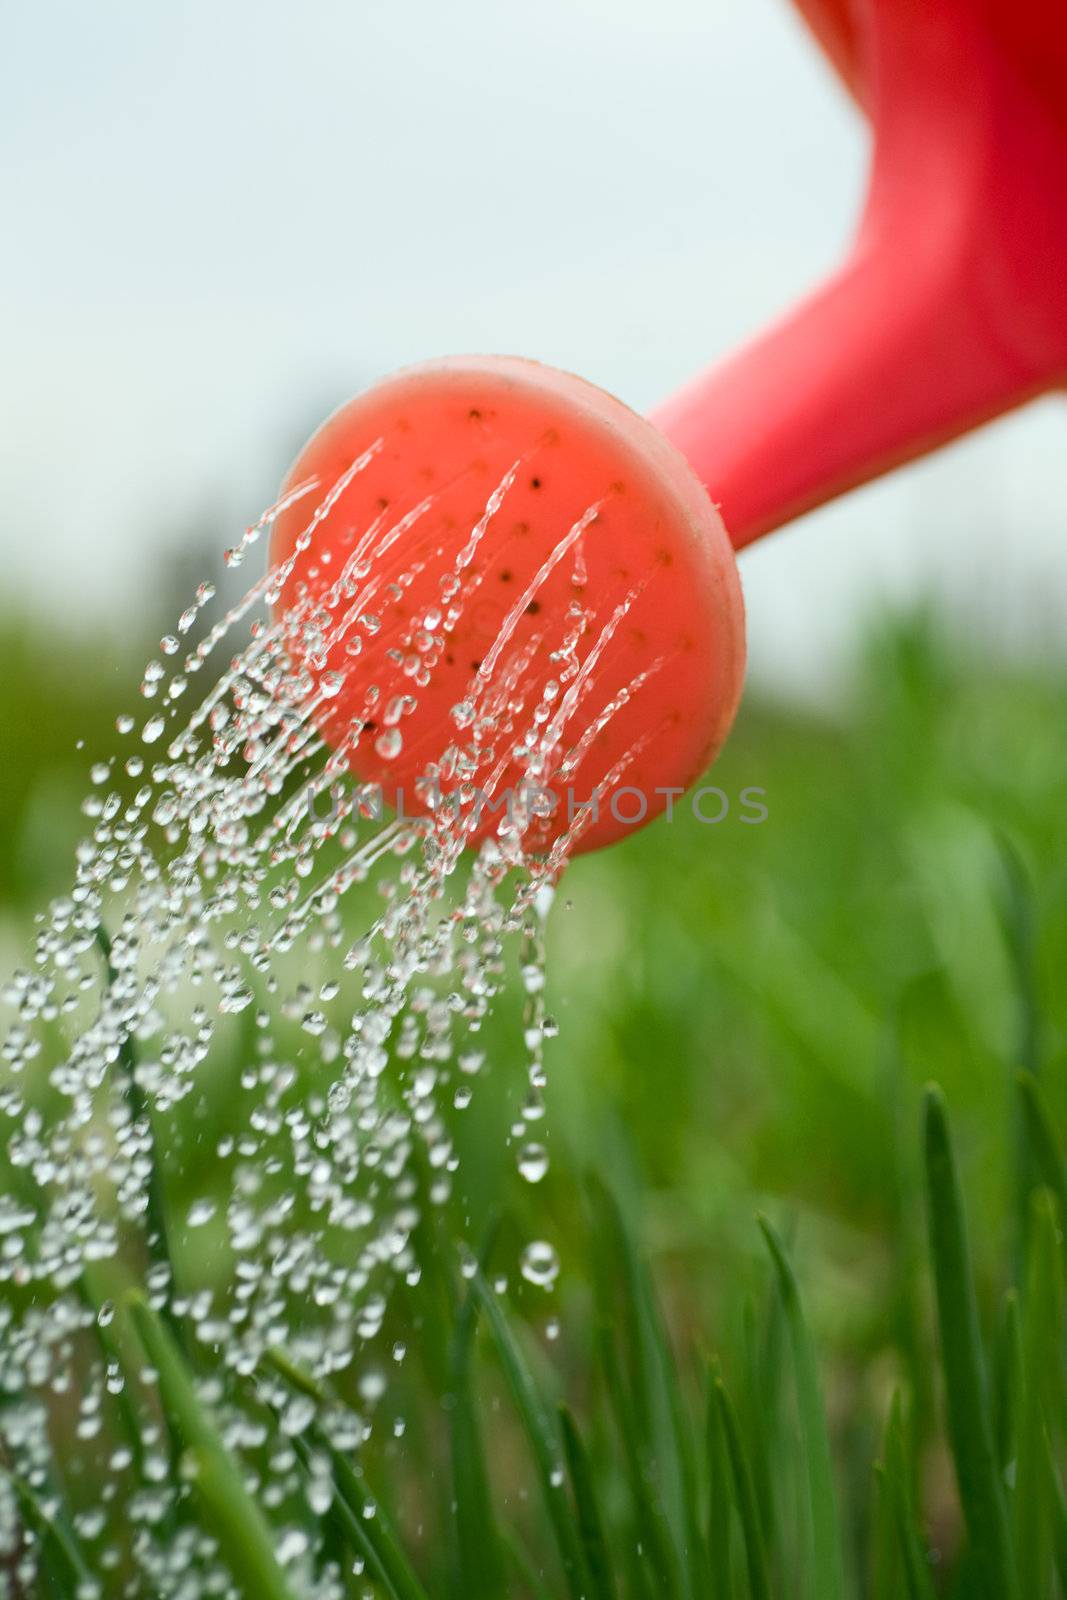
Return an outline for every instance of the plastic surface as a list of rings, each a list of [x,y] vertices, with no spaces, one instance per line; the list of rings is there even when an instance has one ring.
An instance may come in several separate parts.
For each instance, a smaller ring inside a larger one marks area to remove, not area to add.
[[[425,778],[436,773],[443,796],[457,792],[461,770],[445,751],[472,752],[478,719],[487,718],[469,781],[499,797],[522,784],[526,767],[512,752],[526,741],[549,752],[538,783],[554,797],[556,813],[533,824],[525,846],[542,850],[566,831],[598,786],[604,785],[597,816],[586,815],[574,841],[582,850],[606,843],[656,815],[703,770],[726,736],[740,696],[744,664],[743,610],[734,555],[717,513],[688,464],[645,419],[586,381],[518,358],[475,357],[428,363],[388,378],[342,408],[313,436],[288,475],[286,490],[313,479],[316,491],[278,517],[271,561],[293,561],[275,609],[295,658],[308,666],[317,692],[315,724],[356,773],[409,814],[425,811]],[[311,513],[368,450],[371,455],[306,534]],[[487,805],[472,838],[496,831],[504,813]],[[612,814],[612,783],[637,790]]]
[[[867,203],[853,251],[839,272],[779,324],[659,407],[652,419],[688,458],[716,502],[738,548],[850,488],[945,442],[1048,388],[1067,384],[1067,2],[1057,0],[802,0],[808,19],[848,86],[873,119],[874,151]]]

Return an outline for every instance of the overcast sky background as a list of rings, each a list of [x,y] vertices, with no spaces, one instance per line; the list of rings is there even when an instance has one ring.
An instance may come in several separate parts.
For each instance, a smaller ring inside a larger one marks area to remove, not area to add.
[[[780,310],[832,264],[846,243],[863,189],[866,132],[784,0],[342,0],[63,4],[8,7],[0,75],[0,376],[0,515],[8,604],[31,608],[64,625],[121,622],[194,526],[211,525],[221,546],[266,503],[300,441],[336,403],[395,365],[446,352],[484,350],[526,353],[582,373],[643,409]],[[1049,399],[923,465],[812,516],[743,557],[753,671],[781,686],[818,686],[875,600],[941,591],[981,628],[1006,615],[1010,632],[1060,636],[1067,603],[1067,406]]]

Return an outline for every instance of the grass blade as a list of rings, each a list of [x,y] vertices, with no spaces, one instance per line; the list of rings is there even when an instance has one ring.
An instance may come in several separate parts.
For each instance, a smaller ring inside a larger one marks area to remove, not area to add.
[[[807,1486],[813,1530],[813,1588],[820,1600],[843,1600],[844,1590],[840,1532],[827,1427],[814,1348],[804,1316],[794,1272],[777,1235],[767,1218],[762,1216],[758,1220],[774,1264],[793,1356],[799,1413],[807,1468]]]
[[[633,1586],[644,1600],[678,1594],[679,1583],[670,1531],[655,1483],[649,1481],[643,1457],[638,1424],[634,1414],[631,1392],[621,1365],[611,1325],[602,1317],[597,1326],[596,1337],[604,1383],[620,1434],[636,1529],[639,1537],[626,1545],[631,1554],[630,1574]]]
[[[502,1367],[533,1456],[568,1586],[574,1600],[583,1600],[586,1590],[584,1563],[580,1539],[571,1507],[563,1488],[559,1445],[543,1408],[538,1392],[497,1298],[479,1271],[471,1282],[486,1315]]]
[[[362,1559],[367,1575],[381,1586],[389,1600],[399,1600],[369,1532],[369,1522],[355,1511],[342,1495],[335,1482],[333,1503],[331,1509],[336,1518],[336,1524],[340,1534],[353,1553]],[[313,1450],[306,1439],[296,1438],[291,1442],[305,1470],[310,1470]]]
[[[664,1595],[680,1595],[686,1587],[692,1600],[700,1600],[707,1587],[706,1564],[697,1493],[695,1459],[678,1385],[677,1370],[648,1275],[617,1201],[604,1184],[594,1177],[589,1180],[589,1189],[598,1224],[598,1234],[609,1242],[602,1258],[622,1268],[616,1279],[609,1279],[605,1271],[600,1271],[600,1293],[604,1317],[612,1322],[615,1297],[619,1297],[618,1321],[627,1338],[630,1379],[630,1419],[642,1484],[638,1501],[650,1504],[649,1531],[655,1530],[650,1547]],[[673,1450],[673,1474],[678,1493],[680,1543],[685,1557],[685,1582],[663,1490],[663,1458],[668,1441]]]
[[[387,1589],[390,1600],[428,1600],[425,1590],[409,1562],[392,1519],[361,1476],[316,1422],[311,1425],[308,1438],[291,1440],[305,1468],[311,1467],[312,1447],[330,1459],[334,1490],[334,1508],[344,1533],[354,1552],[365,1559],[374,1577]],[[320,1406],[329,1403],[329,1396],[322,1386],[293,1360],[284,1349],[275,1346],[265,1353],[264,1365],[282,1377],[292,1387]]]
[[[750,1295],[745,1298],[742,1317],[744,1374],[739,1407],[765,1548],[769,1553],[779,1549],[778,1529],[779,1520],[775,1494],[774,1464],[778,1459],[782,1440],[781,1395],[782,1348],[784,1341],[782,1302],[774,1278],[768,1282],[766,1298],[760,1307]]]
[[[8,1472],[25,1526],[33,1531],[38,1543],[40,1574],[45,1576],[55,1594],[66,1600],[77,1600],[83,1586],[91,1583],[91,1573],[74,1532],[65,1516],[52,1514],[27,1482],[16,1474]]]
[[[214,1424],[199,1399],[179,1347],[164,1321],[139,1294],[130,1294],[126,1302],[147,1357],[158,1373],[159,1391],[166,1420],[176,1442],[183,1448],[203,1508],[205,1524],[216,1538],[239,1589],[248,1600],[293,1600],[293,1593],[276,1558],[271,1531],[258,1506],[246,1488],[239,1465],[224,1446]]]
[[[963,1207],[943,1096],[934,1085],[925,1095],[925,1150],[930,1247],[939,1319],[949,1427],[960,1497],[976,1567],[992,1600],[1016,1600],[1018,1594],[1002,1480],[997,1468],[992,1422]]]
[[[1047,1190],[1038,1190],[1033,1197],[1029,1235],[1027,1290],[1023,1310],[1022,1400],[1019,1415],[1014,1503],[1014,1530],[1020,1592],[1024,1595],[1043,1594],[1051,1552],[1049,1545],[1051,1511],[1047,1427],[1055,1403],[1060,1354],[1061,1299],[1059,1269],[1059,1240],[1054,1196]]]
[[[123,1073],[124,1093],[132,1123],[147,1128],[149,1163],[146,1183],[145,1242],[150,1264],[166,1271],[168,1288],[167,1305],[164,1315],[174,1339],[184,1348],[184,1332],[170,1308],[170,1302],[177,1288],[169,1236],[164,1185],[148,1100],[137,1079],[136,1053],[131,1035],[123,1028],[119,1048],[119,1063]],[[96,942],[103,958],[109,995],[119,982],[119,974],[114,964],[111,940],[102,924],[96,928]]]
[[[750,1470],[745,1454],[739,1425],[731,1402],[721,1379],[716,1379],[713,1387],[732,1471],[745,1551],[751,1600],[770,1600],[771,1593],[768,1563]]]
[[[995,1440],[998,1464],[1002,1473],[1007,1473],[1010,1463],[1016,1458],[1018,1434],[1018,1417],[1022,1388],[1022,1349],[1019,1308],[1017,1291],[1010,1288],[1005,1298],[1004,1316],[996,1346],[994,1368],[994,1394]]]
[[[232,1462],[214,1449],[194,1445],[183,1455],[183,1468],[198,1494],[205,1513],[205,1523],[216,1539],[225,1561],[244,1600],[297,1600],[275,1557],[266,1524],[262,1524],[258,1535],[253,1533],[248,1508],[254,1505],[244,1492],[236,1493],[239,1476],[235,1479]]]
[[[559,1413],[565,1454],[575,1502],[578,1526],[591,1587],[592,1600],[615,1600],[616,1592],[593,1473],[585,1446],[572,1415],[566,1406],[560,1406]]]
[[[493,1600],[506,1589],[503,1551],[498,1537],[472,1371],[472,1361],[478,1304],[470,1289],[459,1307],[451,1344],[450,1361],[453,1402],[450,1418],[452,1473],[460,1591],[471,1600]],[[492,1224],[479,1253],[479,1265],[484,1271],[497,1230]]]
[[[358,1548],[364,1552],[369,1547],[373,1553],[375,1564],[387,1586],[392,1600],[429,1600],[426,1591],[407,1558],[393,1524],[381,1503],[370,1491],[365,1481],[341,1452],[330,1445],[326,1437],[316,1429],[313,1435],[316,1445],[329,1453],[336,1492],[335,1504],[343,1507],[342,1516],[347,1530],[354,1535],[359,1531],[366,1535],[365,1541],[359,1541]]]
[[[321,1384],[296,1363],[281,1346],[273,1346],[266,1351],[262,1359],[265,1367],[272,1369],[286,1381],[293,1389],[311,1399],[318,1405],[326,1404],[328,1397]]]
[[[89,1275],[83,1272],[78,1284],[78,1293],[83,1303],[91,1313],[93,1334],[106,1368],[122,1369],[122,1353],[109,1328],[101,1319],[102,1299],[96,1292]],[[122,1383],[115,1398],[116,1408],[126,1440],[132,1453],[136,1474],[141,1477],[145,1454],[139,1420],[129,1384]]]
[[[1046,1462],[1050,1492],[1050,1510],[1052,1522],[1052,1537],[1053,1555],[1059,1586],[1063,1594],[1067,1594],[1067,1505],[1048,1438],[1046,1433]]]
[[[682,1504],[682,1550],[690,1600],[705,1600],[709,1579],[709,1562],[702,1529],[695,1451],[686,1408],[682,1399],[677,1365],[669,1344],[661,1313],[652,1288],[647,1268],[641,1268],[641,1278],[645,1286],[647,1309],[654,1344],[661,1368],[671,1431],[674,1442]]]
[[[1037,1081],[1031,1073],[1020,1072],[1016,1079],[1021,1102],[1024,1126],[1031,1150],[1038,1182],[1051,1190],[1056,1200],[1061,1218],[1067,1218],[1067,1166]]]
[[[492,1600],[503,1591],[503,1557],[496,1530],[483,1442],[469,1369],[458,1377],[454,1389],[454,1406],[450,1416],[452,1472],[460,1590],[472,1600]]]
[[[917,1534],[909,1465],[909,1454],[905,1435],[903,1413],[899,1393],[893,1398],[885,1445],[884,1486],[903,1564],[908,1600],[934,1600],[934,1591],[929,1561]]]
[[[718,1375],[714,1370],[709,1374],[706,1416],[706,1439],[708,1482],[708,1544],[710,1563],[712,1600],[730,1600],[733,1592],[731,1566],[732,1506],[729,1477],[730,1467],[723,1422],[715,1388]]]
[[[870,1600],[901,1600],[904,1591],[900,1580],[901,1563],[892,1502],[887,1484],[884,1463],[876,1460],[872,1469],[873,1502],[870,1526],[870,1575],[867,1592]]]

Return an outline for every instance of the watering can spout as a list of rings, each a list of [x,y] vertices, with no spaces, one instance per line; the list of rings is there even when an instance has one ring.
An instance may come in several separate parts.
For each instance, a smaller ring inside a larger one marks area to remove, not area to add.
[[[911,0],[876,0],[863,11],[863,29],[850,36],[851,9],[820,0],[817,21],[858,98],[872,112],[874,149],[867,205],[853,250],[842,268],[775,326],[663,404],[652,418],[691,463],[719,507],[736,548],[1067,379],[1067,124],[1067,70],[1061,95],[1048,94],[1048,53],[1034,72],[999,25],[1010,15],[1002,0],[940,0],[936,8]],[[1067,14],[1043,0],[1017,0],[1016,10],[1043,12],[1067,66]]]

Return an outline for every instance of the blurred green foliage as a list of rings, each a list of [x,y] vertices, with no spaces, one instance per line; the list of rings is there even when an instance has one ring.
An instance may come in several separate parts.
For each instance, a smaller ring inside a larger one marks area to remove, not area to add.
[[[30,914],[70,879],[71,850],[79,834],[78,805],[88,783],[88,769],[92,754],[108,743],[120,705],[135,688],[136,659],[126,647],[112,656],[107,641],[72,643],[56,630],[0,617],[0,909]]]

